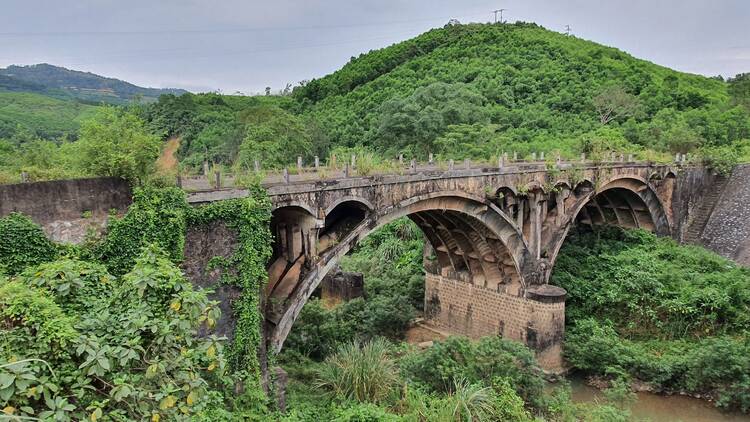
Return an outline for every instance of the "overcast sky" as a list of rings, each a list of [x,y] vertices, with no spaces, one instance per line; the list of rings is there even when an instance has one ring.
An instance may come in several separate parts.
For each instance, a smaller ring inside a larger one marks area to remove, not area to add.
[[[568,24],[576,36],[619,48],[636,56],[686,72],[729,76],[750,71],[750,0],[366,0],[63,0],[0,0],[0,68],[12,64],[31,64],[44,62],[122,79],[144,86],[185,88],[194,91],[210,91],[258,93],[268,86],[278,90],[286,84],[322,76],[339,68],[353,56],[412,37],[455,18],[463,22],[486,22],[492,20],[492,9],[505,8],[506,21],[532,21],[561,33]]]

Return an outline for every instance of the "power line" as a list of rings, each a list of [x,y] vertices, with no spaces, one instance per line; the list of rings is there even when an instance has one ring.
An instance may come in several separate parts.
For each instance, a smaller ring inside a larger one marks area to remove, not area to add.
[[[110,31],[16,31],[0,32],[0,36],[6,36],[10,37],[23,36],[80,36],[103,35],[153,35],[176,34],[202,34],[243,33],[269,31],[313,30],[354,28],[376,26],[404,24],[422,22],[444,21],[456,17],[454,16],[442,16],[438,17],[403,20],[363,23],[347,24],[300,26],[274,27],[219,28],[215,29],[181,29]],[[485,13],[475,13],[459,16],[462,18],[468,18],[481,16]]]
[[[570,36],[571,32],[571,26],[569,25],[565,25],[566,33],[566,35]]]

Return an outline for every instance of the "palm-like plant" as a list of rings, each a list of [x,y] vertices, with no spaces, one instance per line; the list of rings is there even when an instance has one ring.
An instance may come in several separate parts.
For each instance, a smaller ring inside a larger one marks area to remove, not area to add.
[[[336,396],[340,398],[362,402],[381,403],[390,397],[399,383],[398,369],[390,355],[390,347],[388,342],[381,338],[376,338],[367,343],[354,342],[341,346],[335,354],[327,358],[322,368],[318,371],[316,385],[329,390]]]
[[[464,422],[487,421],[496,419],[498,413],[496,405],[495,397],[491,388],[485,387],[478,384],[472,384],[465,380],[455,380],[453,391],[441,400],[440,404],[435,408],[431,418],[429,420],[444,422]]]

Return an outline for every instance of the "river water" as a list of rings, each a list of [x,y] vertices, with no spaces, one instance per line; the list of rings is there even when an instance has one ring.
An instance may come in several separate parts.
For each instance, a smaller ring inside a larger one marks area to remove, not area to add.
[[[653,422],[704,422],[708,421],[729,422],[750,422],[750,415],[722,412],[712,404],[706,401],[683,396],[666,396],[642,392],[637,394],[639,399],[630,407],[634,420],[649,420]],[[581,379],[573,377],[570,381],[572,390],[572,399],[576,402],[583,402],[604,401],[601,391],[588,385]]]

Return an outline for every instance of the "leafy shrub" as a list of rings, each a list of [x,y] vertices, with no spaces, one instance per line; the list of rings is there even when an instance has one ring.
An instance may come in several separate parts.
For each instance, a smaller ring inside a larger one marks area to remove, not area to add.
[[[15,280],[2,283],[0,299],[1,325],[0,361],[16,362],[0,369],[0,406],[14,409],[15,416],[53,417],[58,420],[111,418],[116,419],[173,418],[199,411],[210,403],[208,392],[212,389],[220,391],[225,363],[222,344],[214,337],[197,338],[198,328],[204,324],[210,325],[219,317],[216,303],[208,301],[205,292],[196,291],[158,247],[150,246],[142,251],[131,272],[102,290],[97,283],[111,278],[101,266],[66,260],[45,264],[37,269],[30,269]],[[9,383],[11,379],[23,379],[22,385]]]
[[[432,391],[444,392],[451,391],[457,381],[463,379],[471,383],[482,382],[489,386],[495,378],[507,379],[526,403],[534,407],[541,407],[544,381],[532,352],[522,344],[496,337],[486,337],[475,343],[464,337],[450,337],[444,341],[438,342],[428,349],[405,356],[400,363],[403,373],[407,379],[426,386]]]
[[[40,227],[29,218],[19,213],[12,213],[6,217],[0,219],[0,257],[0,273],[5,272],[10,275],[18,274],[26,267],[53,260],[57,254],[57,250],[54,245],[46,236]]]

